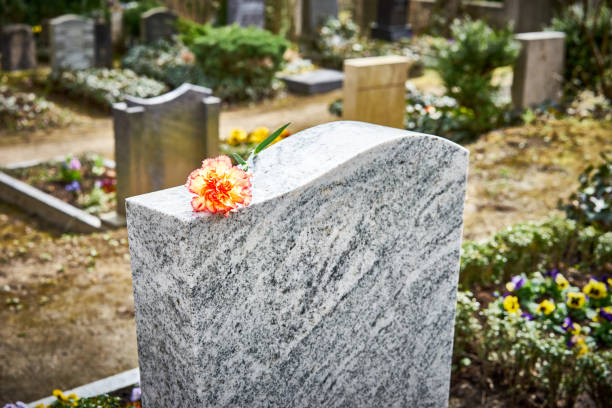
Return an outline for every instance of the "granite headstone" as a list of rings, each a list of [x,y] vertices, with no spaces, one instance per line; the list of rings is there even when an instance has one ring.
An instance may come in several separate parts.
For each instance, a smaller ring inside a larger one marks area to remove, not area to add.
[[[315,70],[293,75],[282,76],[281,78],[285,83],[290,93],[303,94],[309,95],[329,92],[342,87],[344,76],[344,74],[340,71],[328,69],[317,69]]]
[[[95,65],[95,46],[94,21],[90,19],[81,17],[74,15],[64,15],[53,19],[49,22],[50,26],[51,53],[50,51],[52,71],[56,72],[62,69],[75,70],[90,68]]]
[[[448,401],[468,151],[446,139],[358,122],[333,122],[302,131],[263,151],[252,165],[253,203],[228,217],[193,212],[190,205],[191,194],[182,186],[127,199],[127,219],[135,302],[143,407],[447,407]]]
[[[411,29],[407,24],[408,18],[409,0],[378,0],[377,20],[371,31],[371,37],[381,39],[388,41],[395,41],[411,35]]]
[[[7,71],[24,70],[36,68],[36,50],[35,43],[31,27],[24,24],[11,24],[3,26],[0,35],[0,51],[2,55],[2,70]]]
[[[145,43],[149,44],[161,40],[165,40],[169,41],[177,32],[176,23],[178,18],[176,14],[164,7],[160,7],[149,10],[141,15],[141,40]]]
[[[338,18],[338,0],[302,0],[302,23],[301,27],[303,36],[308,37],[314,36],[319,28],[330,18]]]
[[[261,28],[264,28],[265,8],[265,0],[227,0],[227,23],[230,24],[236,23],[243,27],[253,26]]]
[[[115,146],[115,157],[117,177],[117,212],[121,215],[125,214],[125,198],[177,185],[185,182],[186,175],[195,168],[199,167],[203,159],[218,155],[220,99],[212,96],[210,89],[188,84],[184,84],[169,93],[149,99],[144,99],[128,96],[124,102],[115,104],[113,110]]]

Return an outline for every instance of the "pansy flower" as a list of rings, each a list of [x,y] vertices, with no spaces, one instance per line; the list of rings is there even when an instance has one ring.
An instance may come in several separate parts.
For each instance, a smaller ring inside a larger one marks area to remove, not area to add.
[[[506,284],[506,287],[508,291],[512,292],[521,288],[525,283],[525,278],[521,276],[514,276],[511,280],[511,281]]]
[[[612,307],[608,306],[608,307],[599,308],[597,314],[593,317],[593,321],[598,322],[602,319],[604,319],[607,321],[612,322]]]
[[[554,280],[560,290],[564,290],[568,288],[569,286],[569,282],[562,274],[558,273],[554,278]]]
[[[510,314],[518,314],[520,311],[520,307],[517,296],[508,295],[504,297],[503,304],[504,309]]]
[[[535,319],[535,316],[529,313],[525,312],[521,314],[521,318],[522,317],[525,319],[530,321]]]
[[[567,332],[569,332],[574,335],[578,335],[579,334],[581,330],[581,326],[577,323],[573,322],[570,317],[566,317],[562,325],[563,330]]]
[[[585,305],[587,298],[585,294],[578,292],[571,292],[567,294],[567,305],[572,308],[576,309],[580,309],[581,308]]]
[[[541,302],[540,302],[536,310],[536,313],[542,313],[546,315],[548,315],[552,313],[555,309],[556,308],[554,302],[553,302],[549,300],[545,300]]]
[[[597,299],[601,299],[607,297],[607,291],[606,284],[593,279],[590,279],[587,285],[583,288],[583,292],[590,297]]]

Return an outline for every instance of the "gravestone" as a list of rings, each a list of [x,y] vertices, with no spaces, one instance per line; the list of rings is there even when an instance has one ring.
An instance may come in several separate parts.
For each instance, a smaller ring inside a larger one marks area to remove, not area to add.
[[[468,150],[442,138],[357,122],[333,122],[303,131],[261,152],[252,167],[253,203],[226,217],[192,212],[189,192],[182,186],[127,199],[127,218],[134,291],[143,407],[447,407],[448,399]]]
[[[149,44],[161,40],[170,41],[177,32],[176,25],[178,16],[173,12],[164,7],[160,7],[149,10],[141,15],[141,40],[145,43]]]
[[[186,174],[195,168],[200,166],[203,159],[218,155],[220,99],[213,97],[210,89],[188,84],[184,84],[169,93],[149,99],[144,99],[128,96],[124,102],[113,105],[116,168],[117,176],[117,212],[121,215],[125,215],[125,198],[185,183]]]
[[[318,28],[324,24],[328,18],[338,18],[338,0],[302,0],[302,34],[306,37],[313,37],[317,32]]]
[[[513,77],[512,92],[513,105],[518,109],[524,109],[530,107],[536,107],[546,102],[556,102],[560,101],[565,55],[565,34],[561,32],[536,32],[518,34],[514,37],[521,43],[521,51],[515,64]]]
[[[111,25],[103,21],[96,21],[94,27],[95,49],[95,53],[94,57],[95,61],[94,65],[97,67],[101,67],[112,68],[112,56],[113,52],[111,34]]]
[[[378,0],[378,7],[376,24],[372,27],[371,34],[372,37],[388,41],[396,41],[400,39],[411,35],[411,29],[406,23],[408,20],[409,0]]]
[[[31,27],[24,24],[11,24],[3,26],[0,35],[0,51],[2,55],[2,70],[7,71],[24,70],[36,68],[36,52],[35,43]]]
[[[396,56],[368,57],[344,60],[343,108],[343,120],[356,120],[404,129],[405,109],[405,85],[409,68],[412,60],[406,57]]]
[[[94,24],[93,20],[73,15],[64,15],[53,19],[49,22],[50,28],[51,52],[50,52],[52,71],[56,72],[63,69],[72,70],[77,70],[90,68],[95,65],[95,45]]]
[[[264,28],[265,6],[265,0],[227,0],[227,23],[230,24],[236,23],[243,27],[253,26],[261,28]]]
[[[289,92],[299,94],[304,94],[309,95],[329,92],[342,87],[344,75],[341,71],[326,69],[318,69],[308,72],[292,75],[283,76],[281,78],[285,83]]]

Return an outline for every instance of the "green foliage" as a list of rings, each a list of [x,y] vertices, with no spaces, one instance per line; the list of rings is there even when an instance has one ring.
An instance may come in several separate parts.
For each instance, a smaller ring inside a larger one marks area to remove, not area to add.
[[[99,10],[104,10],[105,4],[105,0],[20,0],[0,0],[0,25],[12,23],[24,23],[32,25],[41,24],[43,19],[52,18],[64,14],[87,14]]]
[[[209,25],[201,25],[194,23],[183,22],[180,26],[183,42],[189,46],[196,56],[197,63],[205,74],[210,80],[216,96],[228,102],[248,100],[256,100],[273,95],[275,91],[275,75],[282,67],[284,61],[283,56],[289,44],[284,38],[264,30],[253,27],[244,28],[237,25],[233,25],[215,28]]]
[[[604,230],[608,231],[612,230],[612,158],[602,154],[604,162],[597,167],[590,165],[579,177],[580,186],[577,192],[573,193],[569,199],[569,203],[560,207],[565,210],[568,217],[586,225],[592,225]]]
[[[125,9],[123,15],[123,22],[125,35],[130,36],[133,38],[139,38],[140,34],[140,18],[141,14],[153,8],[164,5],[161,0],[140,0],[132,7]]]
[[[534,393],[544,398],[543,406],[556,407],[559,402],[569,407],[573,406],[580,393],[587,393],[599,407],[607,407],[612,390],[612,384],[610,380],[612,372],[612,350],[590,351],[580,355],[573,349],[568,349],[564,336],[551,336],[538,320],[531,321],[501,311],[498,303],[494,302],[484,309],[478,312],[479,305],[470,292],[459,293],[457,305],[457,322],[455,330],[455,351],[453,359],[457,363],[466,358],[478,359],[483,376],[499,379],[507,389],[514,406],[528,401]]]
[[[72,394],[67,397],[62,398],[60,397],[50,405],[50,408],[124,408],[126,405],[120,397],[112,397],[105,394],[93,397],[77,399],[71,398]]]
[[[147,77],[140,76],[128,69],[119,69],[94,68],[78,71],[66,71],[62,72],[56,77],[50,77],[56,87],[73,95],[83,97],[106,108],[110,108],[112,104],[123,100],[128,95],[144,98],[155,97],[168,91],[167,87],[162,83]]]
[[[599,7],[595,7],[585,10],[582,4],[576,4],[566,9],[561,16],[553,19],[551,29],[564,32],[566,36],[565,59],[565,95],[574,96],[585,88],[604,93],[608,99],[612,100],[612,42],[612,8],[604,2],[600,2]]]
[[[552,218],[543,222],[530,222],[517,224],[495,235],[490,239],[482,243],[468,242],[464,243],[462,249],[460,273],[460,282],[463,287],[471,287],[474,283],[497,284],[521,273],[553,268],[560,264],[576,265],[585,270],[591,270],[593,274],[601,273],[602,264],[598,261],[612,257],[612,247],[609,235],[595,228],[583,229],[575,220]]]
[[[141,45],[132,47],[122,61],[122,67],[129,69],[140,75],[147,76],[163,82],[171,87],[175,88],[186,82],[198,85],[210,87],[211,82],[204,74],[201,68],[195,64],[195,58],[192,52],[182,44],[174,44],[162,40],[153,45]]]
[[[351,20],[349,14],[341,13],[338,19],[330,17],[320,29],[313,47],[308,50],[309,56],[323,66],[341,70],[345,59],[389,55],[403,55],[412,58],[416,64],[420,64],[415,42],[408,39],[404,39],[394,42],[379,41],[362,36],[358,25]]]
[[[498,86],[492,83],[493,73],[496,68],[513,64],[518,55],[519,46],[513,39],[514,34],[509,28],[496,31],[480,20],[474,21],[469,18],[463,21],[455,20],[452,25],[451,30],[453,39],[448,41],[444,40],[437,41],[433,47],[437,57],[435,65],[441,76],[447,91],[447,95],[455,99],[459,106],[466,109],[466,115],[472,118],[469,122],[469,130],[473,136],[500,126],[504,120],[504,111],[509,108],[498,101]]]

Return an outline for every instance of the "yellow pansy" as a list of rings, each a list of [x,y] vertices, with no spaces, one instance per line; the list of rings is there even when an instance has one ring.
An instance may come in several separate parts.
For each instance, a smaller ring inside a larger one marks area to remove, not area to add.
[[[52,395],[55,397],[59,400],[63,401],[67,401],[68,399],[69,398],[65,396],[61,390],[57,389],[55,389]]]
[[[583,288],[583,292],[594,299],[601,299],[607,296],[607,289],[605,283],[601,282],[591,279],[587,285]]]
[[[578,356],[584,355],[585,354],[589,351],[588,347],[585,342],[583,338],[581,338],[576,342],[577,348],[577,352]]]
[[[504,298],[503,302],[503,306],[506,311],[511,314],[516,314],[520,312],[520,306],[518,301],[518,297],[509,295]]]
[[[536,313],[543,313],[547,315],[551,314],[555,309],[555,305],[552,301],[548,300],[545,300],[540,303],[539,304],[536,310]]]
[[[42,32],[42,26],[40,25],[36,25],[32,27],[32,32],[34,33],[38,33]]]
[[[579,292],[571,292],[567,294],[568,298],[567,303],[568,306],[575,309],[579,309],[583,307],[586,302],[586,298],[584,294]]]
[[[270,130],[266,127],[258,127],[249,135],[248,139],[249,143],[260,143],[266,139],[269,135],[270,134]]]
[[[557,274],[555,278],[555,282],[560,290],[564,290],[568,288],[569,286],[569,281],[561,274]]]
[[[248,134],[247,133],[244,129],[236,128],[230,132],[230,135],[228,139],[227,138],[227,143],[231,145],[236,145],[247,142],[248,138]]]

